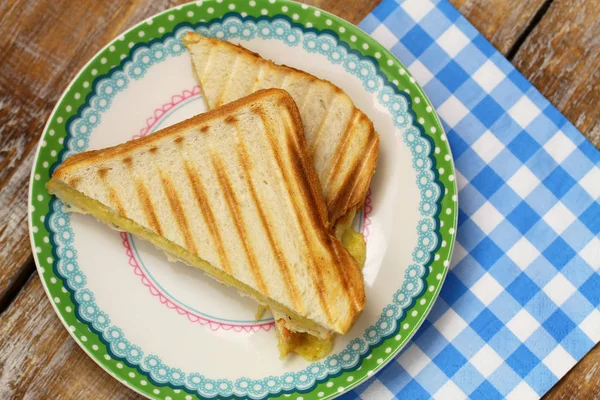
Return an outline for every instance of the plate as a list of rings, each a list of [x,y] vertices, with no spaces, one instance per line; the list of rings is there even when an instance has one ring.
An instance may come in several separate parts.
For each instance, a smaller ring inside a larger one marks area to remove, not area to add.
[[[380,44],[351,24],[321,10],[289,1],[276,0],[228,1],[199,1],[171,9],[140,23],[107,45],[80,71],[60,99],[45,127],[31,176],[30,207],[30,233],[38,271],[53,308],[78,344],[107,372],[132,389],[148,397],[160,399],[290,397],[308,399],[332,398],[364,382],[398,353],[422,323],[442,287],[453,248],[457,214],[456,188],[451,154],[442,128],[431,104],[404,66]],[[146,135],[207,109],[194,78],[189,57],[180,40],[188,30],[238,43],[269,58],[334,82],[372,119],[380,136],[380,158],[367,199],[354,224],[367,237],[367,259],[364,271],[368,306],[350,333],[337,339],[332,354],[314,364],[294,356],[279,360],[273,321],[269,316],[254,322],[256,304],[207,278],[200,271],[169,260],[151,245],[124,233],[117,232],[87,216],[64,213],[62,203],[49,195],[44,187],[54,169],[66,158],[81,151],[101,148]]]

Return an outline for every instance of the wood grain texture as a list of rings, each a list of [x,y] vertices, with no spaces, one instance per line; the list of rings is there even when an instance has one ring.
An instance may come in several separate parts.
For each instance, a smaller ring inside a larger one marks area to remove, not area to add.
[[[0,399],[141,399],[142,397],[119,383],[104,371],[78,347],[54,313],[44,291],[38,276],[34,273],[7,312],[0,317],[0,338],[10,338],[10,340],[0,340]]]
[[[155,0],[120,0],[68,2],[47,0],[18,0],[0,2],[0,33],[3,39],[0,43],[0,94],[0,302],[11,286],[32,269],[26,219],[27,186],[33,155],[43,127],[56,101],[69,82],[92,55],[111,39],[140,20],[183,1]],[[0,398],[128,399],[138,397],[101,370],[75,343],[61,325],[43,291],[38,276],[34,274],[7,310],[0,317]],[[599,2],[587,0],[554,0],[538,26],[530,34],[514,57],[517,66],[596,146],[600,146],[599,89]],[[547,0],[449,0],[505,55],[520,41]],[[547,399],[600,399],[600,347],[596,346],[548,395]],[[306,3],[322,8],[354,23],[360,22],[381,0],[307,0]]]
[[[27,221],[27,198],[29,174],[41,132],[51,111],[62,92],[81,67],[105,44],[123,30],[144,18],[173,5],[172,1],[153,1],[149,0],[61,2],[50,0],[34,1],[0,1],[0,34],[3,39],[0,43],[0,156],[0,267],[0,305],[22,275],[32,270]]]
[[[585,0],[555,0],[542,20],[527,38],[513,60],[516,67],[583,133],[591,132],[590,138],[596,147],[600,147],[600,17],[600,2]]]
[[[354,24],[357,24],[373,10],[382,0],[304,0],[298,0],[301,2],[312,6],[317,7],[336,15]]]
[[[543,400],[600,400],[600,343],[590,352],[561,380],[543,397]]]
[[[545,0],[449,0],[502,54],[506,55],[521,36],[535,15],[542,6]]]
[[[526,39],[512,61],[516,67],[599,149],[600,145],[600,2],[584,0],[554,0],[545,16]],[[544,396],[544,400],[591,399],[596,400],[600,399],[600,345],[597,345],[562,379]]]

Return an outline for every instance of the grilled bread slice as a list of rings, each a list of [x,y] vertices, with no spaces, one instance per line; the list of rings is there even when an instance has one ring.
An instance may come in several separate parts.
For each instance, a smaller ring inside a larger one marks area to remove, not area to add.
[[[379,137],[375,132],[371,121],[357,108],[343,91],[331,83],[290,67],[277,65],[244,48],[221,40],[207,38],[196,33],[187,33],[182,40],[190,52],[195,76],[203,91],[208,107],[212,108],[263,88],[278,87],[288,91],[299,106],[310,154],[320,180],[322,190],[328,209],[328,218],[335,227],[337,236],[360,264],[364,264],[366,249],[364,240],[360,234],[352,230],[351,224],[357,209],[364,200],[378,157]],[[281,356],[294,351],[311,360],[315,354],[324,354],[324,349],[331,348],[331,339],[327,347],[297,329],[291,321],[278,317],[275,310]]]
[[[193,69],[210,109],[215,108],[261,89],[270,88],[280,88],[289,92],[299,108],[310,156],[318,176],[327,208],[329,221],[333,224],[348,212],[353,211],[364,201],[378,158],[379,137],[368,117],[358,109],[344,92],[332,83],[315,77],[305,72],[273,63],[244,48],[219,39],[208,38],[193,32],[187,32],[182,41],[191,54]]]
[[[311,164],[298,110],[292,98],[284,90],[272,89],[261,91],[215,110],[195,117],[148,136],[110,148],[82,153],[69,158],[56,170],[48,184],[48,191],[75,208],[145,239],[175,258],[201,269],[214,278],[237,289],[280,313],[287,315],[304,331],[321,338],[331,337],[332,332],[343,334],[349,330],[364,307],[365,297],[362,274],[355,261],[336,238],[328,223],[326,208],[320,193],[317,176]]]

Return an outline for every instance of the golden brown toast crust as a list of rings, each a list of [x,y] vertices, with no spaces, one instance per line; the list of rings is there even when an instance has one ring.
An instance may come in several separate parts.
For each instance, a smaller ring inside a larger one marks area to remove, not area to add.
[[[201,133],[206,133],[211,121],[219,119],[248,104],[259,101],[263,97],[267,97],[277,94],[281,105],[289,112],[293,119],[293,126],[299,128],[291,130],[296,144],[291,150],[299,153],[295,165],[301,165],[301,168],[296,168],[293,172],[295,179],[301,179],[305,181],[309,190],[305,195],[306,201],[310,203],[314,218],[326,226],[331,226],[327,217],[327,210],[320,193],[320,183],[307,150],[306,141],[302,128],[302,124],[296,103],[286,91],[281,89],[264,89],[246,97],[227,104],[209,112],[195,116],[150,135],[111,147],[99,150],[94,150],[76,154],[66,159],[55,171],[52,178],[61,179],[65,171],[74,164],[81,166],[94,163],[120,155],[124,155],[135,149],[150,145],[176,132],[200,125],[205,125],[199,129]],[[174,141],[178,140],[177,136]]]

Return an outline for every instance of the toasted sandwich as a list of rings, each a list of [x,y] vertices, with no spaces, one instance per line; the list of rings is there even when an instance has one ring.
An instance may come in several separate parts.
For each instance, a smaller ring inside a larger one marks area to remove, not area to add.
[[[311,162],[298,110],[292,98],[283,90],[272,89],[261,91],[204,114],[192,118],[148,136],[106,149],[81,153],[67,159],[54,173],[47,186],[48,191],[76,210],[93,215],[98,219],[149,241],[172,257],[202,270],[215,279],[236,289],[289,319],[297,330],[321,339],[348,332],[366,304],[363,277],[357,263],[335,236],[327,217],[327,210],[319,189],[319,181]]]
[[[299,108],[310,156],[320,181],[322,193],[328,209],[328,219],[335,228],[336,236],[340,239],[360,265],[364,264],[366,253],[365,241],[361,234],[351,229],[355,214],[364,201],[378,159],[379,138],[369,118],[357,108],[346,94],[331,82],[317,78],[303,71],[274,63],[240,46],[218,39],[208,38],[190,31],[182,39],[191,55],[193,70],[207,104],[211,109],[259,90],[267,88],[281,88],[289,92]],[[331,340],[321,341],[297,331],[292,323],[273,310],[279,338],[279,346],[282,357],[293,351],[310,360],[320,358],[332,348]]]
[[[328,212],[328,219],[333,224],[349,212],[354,212],[364,202],[376,165],[378,156],[379,138],[369,118],[357,108],[346,94],[331,82],[317,78],[305,72],[285,66],[276,64],[240,46],[218,39],[208,38],[193,32],[187,32],[182,40],[191,55],[193,69],[209,108],[213,109],[262,89],[277,88],[286,90],[295,101],[300,112],[310,156],[318,176]]]

